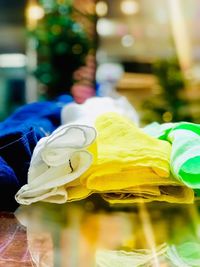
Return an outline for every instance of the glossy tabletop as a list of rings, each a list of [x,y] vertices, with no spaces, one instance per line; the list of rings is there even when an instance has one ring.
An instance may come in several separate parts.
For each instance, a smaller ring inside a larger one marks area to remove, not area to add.
[[[199,242],[200,234],[200,215],[198,202],[193,205],[175,205],[163,203],[140,204],[132,206],[109,207],[106,203],[97,198],[91,198],[85,201],[61,205],[57,205],[44,203],[40,203],[30,206],[19,207],[15,213],[0,213],[0,266],[13,267],[40,266],[53,267],[93,267],[98,266],[97,261],[97,255],[99,251],[112,251],[121,250],[130,252],[136,249],[146,249],[155,253],[157,247],[164,244],[171,244],[180,245],[186,242]],[[147,266],[174,266],[166,261],[156,258],[152,264]]]

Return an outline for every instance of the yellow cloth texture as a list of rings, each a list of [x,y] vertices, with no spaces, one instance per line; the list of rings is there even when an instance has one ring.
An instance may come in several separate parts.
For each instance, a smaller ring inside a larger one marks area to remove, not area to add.
[[[194,198],[193,191],[178,181],[170,177],[169,161],[170,161],[171,146],[168,142],[157,139],[148,135],[136,126],[128,119],[116,113],[105,113],[97,118],[96,123],[98,156],[97,161],[93,163],[89,170],[80,177],[77,187],[73,185],[67,189],[68,193],[68,201],[77,200],[86,197],[92,193],[100,193],[104,199],[108,201],[112,204],[119,203],[129,203],[159,201],[164,201],[174,203],[192,203]]]

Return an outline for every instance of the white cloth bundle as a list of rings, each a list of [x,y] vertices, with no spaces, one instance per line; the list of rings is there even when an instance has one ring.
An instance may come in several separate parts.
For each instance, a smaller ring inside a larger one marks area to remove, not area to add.
[[[67,190],[65,185],[75,180],[89,168],[93,160],[93,155],[90,153],[91,145],[94,150],[95,145],[92,146],[96,138],[96,130],[92,127],[84,125],[72,124],[61,126],[53,132],[50,136],[42,138],[38,143],[33,153],[28,174],[28,184],[24,185],[16,194],[16,200],[18,203],[27,205],[39,201],[58,203],[65,203],[67,200]]]
[[[125,97],[119,97],[115,99],[114,99],[110,97],[93,97],[87,100],[82,104],[71,103],[66,105],[62,110],[61,114],[61,118],[62,124],[70,123],[75,122],[81,120],[82,123],[93,126],[95,122],[97,117],[105,113],[110,112],[114,112],[129,118],[130,119],[137,125],[139,124],[139,118],[137,113],[134,108],[128,101]]]

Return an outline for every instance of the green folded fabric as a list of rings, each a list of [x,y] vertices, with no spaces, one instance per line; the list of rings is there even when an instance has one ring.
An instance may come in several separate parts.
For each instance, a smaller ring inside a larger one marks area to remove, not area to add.
[[[189,187],[196,189],[200,189],[200,125],[191,123],[183,122],[178,123],[170,123],[162,124],[154,123],[149,125],[143,129],[145,132],[159,139],[169,141],[172,145],[172,149],[170,161],[170,165],[171,171],[174,177],[181,181]]]

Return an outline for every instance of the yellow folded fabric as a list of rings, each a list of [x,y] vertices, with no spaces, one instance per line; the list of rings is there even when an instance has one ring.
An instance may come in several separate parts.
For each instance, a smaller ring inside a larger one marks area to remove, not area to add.
[[[187,203],[193,202],[193,191],[183,185],[170,177],[169,160],[170,162],[171,145],[165,141],[159,140],[146,134],[125,117],[115,113],[106,113],[97,118],[96,122],[98,154],[97,162],[84,174],[80,178],[80,182],[88,189],[94,192],[102,193],[103,198],[112,203],[122,203],[147,202],[157,200],[178,203],[182,202]]]
[[[102,194],[103,199],[107,201],[111,204],[115,204],[138,203],[145,203],[155,201],[162,201],[170,203],[183,203],[188,204],[193,203],[194,199],[194,195],[193,190],[183,185],[179,184],[175,185],[173,185],[157,186],[153,187],[148,185],[140,187],[131,188],[128,190],[122,190],[119,192],[108,193]]]
[[[80,179],[77,179],[66,185],[66,189],[68,197],[67,202],[77,201],[83,199],[87,198],[87,197],[93,193],[93,191],[87,188],[86,187],[85,185],[81,184]]]

